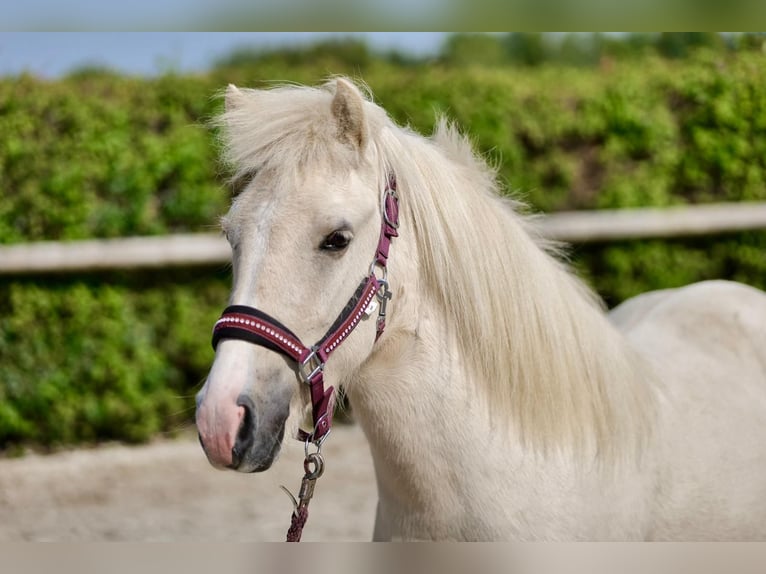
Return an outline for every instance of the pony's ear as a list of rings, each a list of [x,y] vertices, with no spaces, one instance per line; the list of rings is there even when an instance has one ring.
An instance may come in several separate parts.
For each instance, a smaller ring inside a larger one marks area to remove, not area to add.
[[[226,89],[224,99],[224,107],[226,112],[230,112],[240,107],[244,102],[247,96],[233,84],[229,84]]]
[[[355,88],[345,80],[339,79],[336,82],[336,90],[331,106],[332,112],[336,122],[338,136],[341,141],[350,144],[361,152],[367,144],[367,129],[364,111],[364,102],[361,96]]]

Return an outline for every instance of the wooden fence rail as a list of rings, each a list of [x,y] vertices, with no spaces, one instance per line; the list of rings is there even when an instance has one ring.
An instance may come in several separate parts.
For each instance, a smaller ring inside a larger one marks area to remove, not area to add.
[[[41,242],[0,247],[0,274],[24,274],[142,268],[161,268],[173,266],[217,265],[230,262],[230,249],[222,236],[214,233],[193,234],[63,242]],[[753,229],[766,229],[766,202],[752,202],[675,207],[563,212],[540,216],[538,223],[544,235],[557,240],[579,243],[649,238],[663,238],[714,234]]]

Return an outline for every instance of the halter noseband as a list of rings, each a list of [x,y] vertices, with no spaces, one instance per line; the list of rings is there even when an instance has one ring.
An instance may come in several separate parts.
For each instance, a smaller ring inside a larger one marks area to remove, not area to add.
[[[330,430],[332,418],[331,401],[334,387],[324,388],[323,373],[325,364],[331,354],[350,334],[365,316],[370,316],[375,310],[374,297],[378,297],[379,305],[376,332],[376,342],[385,328],[386,306],[392,295],[387,282],[387,262],[389,249],[392,238],[398,236],[399,213],[395,178],[392,173],[388,178],[382,210],[381,232],[375,256],[370,267],[369,275],[361,281],[355,292],[324,337],[311,347],[306,346],[291,330],[264,312],[250,306],[236,305],[227,307],[213,329],[212,343],[214,350],[221,339],[239,339],[264,347],[287,357],[296,363],[298,375],[301,381],[309,385],[312,404],[313,429],[311,433],[300,430],[297,438],[307,444],[311,442],[319,446]],[[376,268],[380,268],[383,276],[379,279],[375,274]]]

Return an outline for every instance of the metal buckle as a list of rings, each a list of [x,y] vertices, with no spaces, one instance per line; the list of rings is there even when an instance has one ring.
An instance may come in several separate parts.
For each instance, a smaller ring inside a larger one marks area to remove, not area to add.
[[[383,214],[383,218],[386,223],[387,224],[394,229],[398,229],[399,225],[399,221],[391,221],[389,218],[386,207],[388,197],[391,197],[394,201],[398,202],[398,196],[395,190],[389,187],[386,190],[386,194],[383,201],[383,206],[382,210]]]
[[[319,373],[323,371],[324,364],[318,356],[317,354],[318,348],[317,346],[313,346],[310,353],[303,362],[298,363],[298,372],[299,376],[303,382],[310,385],[313,378]]]

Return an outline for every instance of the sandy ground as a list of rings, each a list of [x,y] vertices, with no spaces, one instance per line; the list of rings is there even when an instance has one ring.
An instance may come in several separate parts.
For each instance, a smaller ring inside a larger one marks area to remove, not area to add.
[[[30,455],[17,459],[0,459],[0,541],[110,541],[247,542],[284,540],[293,505],[279,487],[282,483],[296,494],[303,474],[303,446],[296,441],[288,440],[278,461],[266,473],[248,474],[214,470],[208,463],[195,437],[190,435],[177,440],[165,440],[145,446],[110,445],[49,455]],[[327,469],[318,482],[303,537],[303,541],[363,541],[371,539],[377,495],[371,459],[367,443],[359,426],[336,424],[323,449]]]

